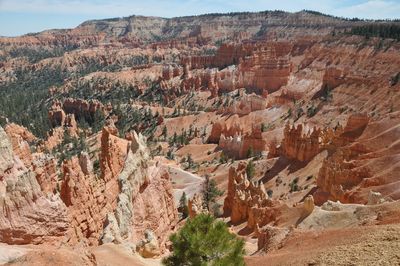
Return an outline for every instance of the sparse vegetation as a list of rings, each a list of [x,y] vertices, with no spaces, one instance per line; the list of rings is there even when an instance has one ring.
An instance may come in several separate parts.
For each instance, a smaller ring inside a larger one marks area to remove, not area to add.
[[[317,108],[313,105],[312,105],[308,107],[307,110],[307,117],[311,118],[311,117],[315,116],[315,115],[317,112]]]
[[[247,158],[251,158],[254,157],[254,151],[252,146],[250,146],[247,151]]]
[[[227,157],[223,151],[222,151],[220,155],[219,162],[222,164],[227,163],[229,158]]]
[[[299,191],[300,189],[299,185],[298,184],[299,178],[297,177],[293,179],[292,182],[289,183],[290,188],[290,192],[292,192]]]

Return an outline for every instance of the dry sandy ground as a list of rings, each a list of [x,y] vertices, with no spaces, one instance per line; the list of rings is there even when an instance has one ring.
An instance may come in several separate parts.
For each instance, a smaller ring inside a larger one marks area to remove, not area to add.
[[[344,266],[351,265],[400,265],[400,224],[392,225],[368,226],[353,228],[318,231],[296,230],[291,233],[280,249],[264,254],[246,257],[246,264],[251,266],[272,265],[340,265]],[[160,265],[160,259],[144,259],[130,252],[124,247],[112,244],[96,247],[91,250],[92,254],[78,249],[60,248],[48,246],[35,246],[31,245],[21,246],[12,246],[0,244],[0,264],[10,262],[4,265],[92,265],[96,261],[98,265],[106,266],[110,265],[117,266],[128,265],[139,266],[148,265],[152,266]],[[246,244],[247,251],[254,250],[255,242]]]
[[[141,257],[141,256],[137,254],[133,254],[123,247],[117,245],[111,244],[107,244],[94,248],[92,251],[95,256],[96,260],[98,266],[124,266],[128,265],[135,266],[141,266],[148,265],[150,266],[161,265],[160,259],[145,259]]]
[[[90,251],[82,249],[71,249],[67,247],[63,247],[59,248],[52,246],[38,245],[40,246],[28,245],[12,245],[0,244],[0,265],[31,265],[44,266],[67,265],[74,265],[78,266],[85,265],[112,266],[124,266],[128,265],[135,266],[152,266],[161,265],[161,259],[144,259],[139,255],[133,253],[121,245],[107,244],[97,247],[93,247]]]
[[[174,194],[175,203],[179,204],[178,203],[181,196],[184,191],[188,198],[192,198],[195,193],[200,193],[203,187],[202,186],[204,180],[203,178],[172,165],[169,165],[169,173],[173,184]]]
[[[248,257],[246,259],[247,265],[254,265],[258,266],[263,265],[353,265],[400,265],[400,224],[395,225],[373,226],[334,230],[294,232],[285,242],[282,248],[260,256]]]

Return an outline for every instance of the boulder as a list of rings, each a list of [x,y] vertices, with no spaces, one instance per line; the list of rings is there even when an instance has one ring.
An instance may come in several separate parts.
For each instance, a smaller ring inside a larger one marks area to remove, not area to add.
[[[145,238],[139,242],[136,246],[136,250],[142,257],[147,258],[151,258],[159,256],[161,253],[159,245],[157,238],[151,230],[146,230],[144,234]]]

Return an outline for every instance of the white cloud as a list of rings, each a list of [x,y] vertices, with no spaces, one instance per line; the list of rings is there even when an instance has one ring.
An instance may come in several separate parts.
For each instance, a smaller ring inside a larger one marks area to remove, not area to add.
[[[372,19],[380,19],[384,18],[399,19],[400,17],[400,1],[372,0],[371,1],[367,1],[363,3],[346,7],[340,8],[336,11],[342,16],[349,17],[360,17]]]

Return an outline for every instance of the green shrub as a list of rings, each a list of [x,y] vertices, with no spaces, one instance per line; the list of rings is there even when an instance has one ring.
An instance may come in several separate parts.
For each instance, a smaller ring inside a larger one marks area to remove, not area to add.
[[[255,173],[255,167],[253,161],[251,161],[247,164],[246,169],[246,173],[248,178],[251,179],[254,177]]]
[[[171,236],[170,239],[172,243],[173,251],[171,255],[163,260],[163,264],[168,266],[185,265],[218,265],[222,266],[235,265],[240,266],[245,265],[243,257],[244,253],[244,244],[243,240],[239,240],[234,234],[230,233],[225,223],[217,220],[210,215],[205,214],[201,214],[187,221],[181,230]]]

